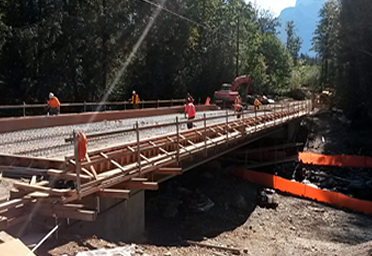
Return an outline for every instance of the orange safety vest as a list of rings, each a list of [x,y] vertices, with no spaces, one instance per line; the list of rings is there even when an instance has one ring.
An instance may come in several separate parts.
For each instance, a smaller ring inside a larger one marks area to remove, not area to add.
[[[48,100],[48,104],[50,107],[51,108],[56,108],[60,106],[60,103],[57,97],[54,97]]]
[[[255,99],[254,104],[254,106],[259,106],[261,104],[259,100]]]
[[[234,104],[234,111],[238,111],[238,110],[242,109],[242,105],[240,104]]]
[[[195,117],[196,112],[194,104],[190,102],[189,104],[185,106],[185,112],[189,113],[188,114],[188,118],[192,118]]]
[[[134,104],[138,104],[139,102],[139,98],[138,94],[134,94],[133,96],[132,94],[132,103]]]

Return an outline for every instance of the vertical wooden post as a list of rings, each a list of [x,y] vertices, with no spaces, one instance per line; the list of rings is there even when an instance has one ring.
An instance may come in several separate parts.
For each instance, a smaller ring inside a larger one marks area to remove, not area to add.
[[[177,139],[177,146],[176,144],[177,152],[177,163],[179,164],[180,159],[179,154],[180,149],[179,144],[180,143],[179,140],[179,124],[178,115],[176,118],[176,123]]]
[[[84,107],[83,111],[86,112],[86,101],[84,101]]]
[[[140,150],[140,142],[139,133],[139,129],[138,120],[136,123],[136,129],[137,145],[137,162],[139,170],[139,174],[141,177],[141,165]]]
[[[157,99],[157,108],[159,108],[159,99]]]
[[[23,102],[23,115],[25,118],[26,114],[26,104],[27,103]]]
[[[77,139],[77,135],[75,129],[73,132],[74,149],[75,163],[75,167],[77,176],[76,183],[77,181],[77,186],[78,198],[81,199],[81,188],[80,171],[80,161],[78,155]]]

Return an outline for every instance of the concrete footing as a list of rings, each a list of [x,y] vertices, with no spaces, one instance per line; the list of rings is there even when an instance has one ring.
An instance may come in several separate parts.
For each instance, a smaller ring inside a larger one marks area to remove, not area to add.
[[[73,225],[69,228],[69,232],[73,232],[82,235],[94,235],[100,238],[109,240],[132,241],[137,241],[143,239],[143,236],[145,228],[145,200],[144,191],[139,191],[127,200],[106,198],[100,200],[100,213],[99,213],[96,221],[91,222],[81,221]]]

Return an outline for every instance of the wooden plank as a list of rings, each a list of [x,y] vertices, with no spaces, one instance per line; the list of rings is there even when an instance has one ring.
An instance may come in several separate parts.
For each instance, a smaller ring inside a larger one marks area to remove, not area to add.
[[[47,174],[54,177],[55,178],[66,180],[74,180],[74,182],[77,178],[77,177],[76,173],[71,173],[60,170],[51,169],[47,169]],[[90,181],[94,179],[94,177],[82,174],[80,174],[80,178],[82,182],[85,182]]]
[[[0,231],[0,240],[3,242],[7,242],[15,239],[15,238],[4,231]]]
[[[1,244],[0,243],[0,247],[1,255],[6,256],[36,256],[35,254],[31,252],[29,248],[18,239],[14,239]]]
[[[97,181],[98,177],[96,171],[93,165],[90,165],[90,169],[93,174],[95,180],[96,179]],[[88,163],[92,162],[91,161],[88,153],[86,153],[86,158]],[[80,175],[79,176],[80,178]]]
[[[134,177],[136,178],[131,178],[131,181],[134,182],[144,182],[148,181],[148,178],[138,177]]]
[[[153,173],[155,174],[172,175],[181,175],[182,173],[182,168],[174,167],[162,167],[164,168],[159,168],[158,170]]]
[[[47,193],[51,195],[62,196],[68,195],[72,193],[73,193],[71,189],[57,189],[35,185],[26,184],[26,183],[15,182],[13,185],[14,187],[25,190],[30,191],[36,191],[43,192]]]
[[[111,159],[109,161],[118,168],[124,173],[128,172],[127,171],[127,170],[118,163],[115,161]],[[105,158],[108,159],[110,158],[105,154],[102,152],[101,151],[100,155]]]
[[[240,255],[240,250],[236,248],[232,248],[221,246],[220,246],[209,244],[198,242],[191,241],[187,241],[188,244],[193,245],[215,249],[217,249],[227,251],[237,255]]]
[[[71,208],[62,209],[42,208],[38,207],[37,211],[40,215],[52,217],[64,218],[77,219],[77,220],[92,221],[96,220],[97,214],[96,212],[92,210],[76,209],[69,209]]]
[[[152,164],[152,162],[142,154],[140,152],[140,157],[146,161],[147,163]],[[137,152],[136,150],[129,146],[127,146],[128,149],[134,153]]]
[[[132,189],[136,189],[153,190],[158,190],[159,187],[157,182],[127,182],[123,184],[124,189],[125,188]]]
[[[130,195],[130,190],[120,189],[112,189],[106,188],[108,189],[103,189],[99,192],[97,194],[98,196],[111,198],[124,199],[129,199]]]
[[[94,176],[91,172],[86,169],[87,168],[82,167],[81,170],[82,171],[85,173],[89,176],[93,178],[94,178]],[[69,162],[70,163],[75,166],[76,166],[76,162],[74,160],[70,159]]]
[[[11,208],[24,203],[23,199],[14,199],[9,201],[8,201],[0,204],[0,211],[4,210],[5,209]]]

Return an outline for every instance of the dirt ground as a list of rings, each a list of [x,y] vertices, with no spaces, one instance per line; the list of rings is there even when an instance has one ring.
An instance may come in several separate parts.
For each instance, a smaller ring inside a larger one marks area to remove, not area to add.
[[[274,209],[261,208],[257,204],[257,196],[258,186],[230,175],[230,166],[214,161],[176,178],[161,184],[159,191],[146,192],[146,230],[142,243],[136,243],[135,250],[122,255],[232,255],[231,251],[188,245],[187,241],[196,241],[207,244],[239,249],[242,255],[372,255],[372,216],[335,208],[319,203],[282,194],[278,195],[278,207]],[[325,113],[314,118],[308,140],[305,144],[305,149],[313,152],[331,154],[358,154],[371,155],[372,147],[363,136],[370,134],[367,129],[357,130],[350,128],[350,124],[338,112],[331,114]],[[75,235],[66,233],[57,241],[50,241],[41,248],[38,255],[75,255],[79,252],[101,248],[111,248],[126,245],[117,241],[107,241],[96,237],[82,238]],[[334,175],[339,174],[339,170],[333,170]],[[353,169],[348,169],[348,173],[355,173]],[[364,173],[370,170],[363,170]]]
[[[211,163],[203,168],[186,174],[181,177],[163,184],[158,192],[154,192],[146,194],[146,227],[145,242],[136,246],[136,250],[129,255],[233,255],[227,251],[187,245],[187,240],[198,241],[203,243],[240,249],[242,255],[372,255],[372,216],[349,212],[324,205],[319,203],[284,195],[278,195],[279,205],[275,210],[263,208],[256,205],[257,186],[229,175],[228,168],[219,168],[218,163]],[[100,248],[112,248],[116,246],[123,246],[123,243],[103,240],[95,237],[87,238],[79,238],[67,234],[55,244],[48,244],[39,255],[74,255],[78,252]]]

